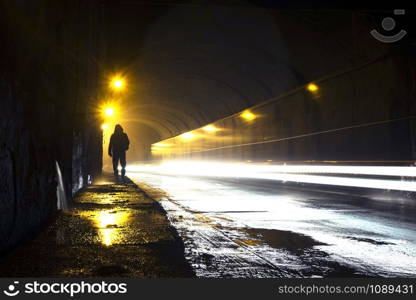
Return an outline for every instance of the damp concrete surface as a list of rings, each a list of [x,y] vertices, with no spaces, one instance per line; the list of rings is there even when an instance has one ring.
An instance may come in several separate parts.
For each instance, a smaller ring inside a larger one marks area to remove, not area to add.
[[[128,277],[149,278],[172,277],[194,277],[194,272],[184,257],[184,247],[181,239],[166,217],[166,213],[159,203],[150,198],[131,181],[127,177],[125,182],[115,182],[112,176],[107,175],[78,193],[67,211],[57,213],[50,221],[50,225],[28,237],[26,241],[15,249],[1,258],[0,265],[0,274],[4,277]]]

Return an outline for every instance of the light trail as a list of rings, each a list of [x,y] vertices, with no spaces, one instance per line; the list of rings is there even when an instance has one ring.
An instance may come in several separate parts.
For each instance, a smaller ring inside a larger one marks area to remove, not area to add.
[[[388,190],[411,191],[416,192],[416,167],[412,166],[350,166],[298,165],[271,165],[249,164],[206,161],[171,161],[159,164],[145,165],[134,165],[128,167],[128,171],[154,173],[163,175],[186,176],[238,178],[274,180],[288,182],[318,184]],[[386,176],[397,177],[397,179],[359,178],[358,175],[373,176]],[[354,175],[354,177],[349,177],[345,175]],[[330,174],[339,176],[327,176]],[[406,177],[405,181],[402,177]]]
[[[310,263],[313,267],[320,266],[316,274],[327,276],[328,270],[334,268],[334,263],[354,269],[355,274],[364,274],[368,276],[414,276],[416,268],[414,201],[404,201],[395,197],[388,201],[380,201],[379,193],[370,193],[369,197],[354,199],[347,193],[310,193],[302,187],[291,189],[282,189],[280,184],[264,184],[258,180],[234,180],[238,178],[266,178],[270,180],[288,179],[293,175],[294,179],[323,183],[322,178],[327,177],[334,180],[346,181],[334,176],[321,176],[314,174],[259,172],[262,168],[269,171],[271,166],[214,162],[176,162],[157,165],[132,166],[128,175],[133,180],[150,188],[163,191],[160,201],[181,236],[192,242],[185,245],[187,256],[200,276],[249,276],[270,277],[274,269],[271,265],[266,272],[263,267],[259,267],[259,257],[263,257],[284,271],[293,274],[307,270]],[[262,240],[265,244],[244,244],[246,240],[250,241],[254,237],[247,233],[246,229],[260,230],[279,230],[272,235],[278,238],[281,230],[308,236],[323,244],[314,247],[307,251],[307,259],[273,247],[273,242],[266,239]],[[208,268],[200,259],[203,253],[215,257],[209,263],[214,263]],[[329,256],[313,255],[315,249],[319,253],[326,252]],[[234,241],[240,241],[238,249],[227,237]],[[351,185],[356,186],[358,182],[348,181]],[[385,181],[381,180],[383,188],[387,188]],[[359,181],[367,186],[373,183]],[[257,170],[256,174],[243,174]],[[241,249],[241,240],[246,247]],[[304,175],[303,179],[297,175]]]

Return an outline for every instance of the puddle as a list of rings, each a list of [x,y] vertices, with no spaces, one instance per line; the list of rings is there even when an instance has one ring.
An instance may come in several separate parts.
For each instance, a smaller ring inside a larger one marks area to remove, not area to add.
[[[259,240],[247,239],[238,239],[234,240],[237,244],[245,246],[245,245],[252,246],[258,246],[264,244],[266,244],[265,243]]]
[[[360,242],[364,242],[376,245],[394,245],[396,244],[392,243],[382,241],[378,241],[373,239],[367,238],[349,237],[348,238],[348,239],[355,240]]]
[[[87,212],[82,212],[80,215],[92,221],[94,224],[98,233],[101,243],[106,246],[109,246],[117,242],[122,239],[124,234],[122,230],[119,230],[126,225],[131,217],[131,213],[123,210],[118,211],[110,210],[99,210],[101,211]]]
[[[326,244],[317,241],[310,237],[309,236],[293,232],[273,229],[262,229],[248,228],[242,230],[256,239],[263,241],[271,247],[279,249],[285,249],[292,252],[297,252],[317,246]]]

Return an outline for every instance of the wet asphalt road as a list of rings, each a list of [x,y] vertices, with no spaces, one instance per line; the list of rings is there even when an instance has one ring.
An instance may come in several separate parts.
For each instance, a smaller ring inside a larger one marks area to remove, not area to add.
[[[285,184],[270,181],[215,178],[181,177],[141,172],[132,172],[128,175],[154,197],[160,200],[170,219],[184,241],[186,257],[199,277],[374,277],[416,277],[416,202],[413,195],[400,194],[381,190],[362,190],[329,188],[317,185],[307,185]]]

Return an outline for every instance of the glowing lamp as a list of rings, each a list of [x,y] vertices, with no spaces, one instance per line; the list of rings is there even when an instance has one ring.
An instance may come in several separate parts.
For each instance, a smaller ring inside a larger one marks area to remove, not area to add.
[[[125,86],[125,82],[123,78],[119,76],[114,76],[110,81],[110,88],[114,90],[115,91],[121,91]]]
[[[318,91],[319,89],[319,88],[316,84],[312,83],[309,83],[307,86],[307,90],[310,92],[314,93]]]
[[[256,115],[249,111],[246,111],[242,113],[241,116],[244,119],[248,121],[252,121],[253,120],[256,118]]]
[[[187,132],[180,135],[180,136],[182,139],[189,140],[194,138],[195,136],[195,134],[190,132]]]
[[[114,87],[118,89],[122,88],[123,84],[124,83],[120,80],[116,80],[115,82],[114,80]]]
[[[206,125],[208,126],[204,126],[202,129],[206,132],[210,132],[209,133],[215,132],[219,130],[216,126],[212,125]]]
[[[115,111],[114,108],[110,107],[109,107],[107,108],[106,108],[104,112],[106,116],[110,117],[114,115]]]

